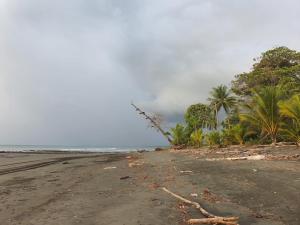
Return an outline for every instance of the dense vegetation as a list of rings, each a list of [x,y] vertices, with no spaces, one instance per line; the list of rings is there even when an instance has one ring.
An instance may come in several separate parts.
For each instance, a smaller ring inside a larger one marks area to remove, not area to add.
[[[205,145],[212,146],[221,146],[251,144],[271,144],[275,145],[278,141],[283,142],[291,142],[300,145],[300,52],[295,51],[285,47],[278,47],[265,52],[259,57],[254,59],[255,62],[250,72],[236,75],[230,88],[224,85],[213,88],[206,103],[200,103],[192,105],[188,108],[185,114],[185,123],[176,125],[171,131],[172,140],[174,145],[198,147]],[[220,121],[220,110],[226,114],[224,119]]]

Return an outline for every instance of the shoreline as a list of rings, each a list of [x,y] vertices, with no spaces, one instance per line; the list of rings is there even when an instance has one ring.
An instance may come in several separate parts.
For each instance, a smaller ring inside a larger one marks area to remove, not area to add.
[[[102,225],[160,225],[173,224],[184,225],[189,218],[202,218],[201,214],[191,206],[184,204],[165,193],[162,189],[164,187],[191,200],[201,203],[209,212],[221,216],[239,216],[239,224],[276,225],[284,224],[295,225],[299,224],[300,218],[300,160],[268,160],[208,161],[202,159],[211,157],[222,156],[220,148],[211,153],[206,155],[202,152],[190,152],[166,150],[161,151],[120,153],[69,153],[53,152],[41,153],[0,153],[0,224],[19,225],[37,225],[41,224],[50,225],[62,224],[67,225],[79,224]],[[277,149],[265,149],[266,152],[271,151],[275,154],[279,152],[294,154],[295,149]]]

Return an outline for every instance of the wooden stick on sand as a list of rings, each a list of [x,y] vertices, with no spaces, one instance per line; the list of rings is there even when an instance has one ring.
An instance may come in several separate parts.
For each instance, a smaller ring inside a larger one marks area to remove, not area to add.
[[[167,188],[163,187],[162,190],[166,192],[176,198],[188,204],[195,206],[201,213],[203,215],[208,218],[198,219],[191,219],[187,222],[190,224],[215,224],[234,225],[238,225],[238,217],[222,217],[216,216],[208,212],[203,208],[201,206],[198,202],[194,202],[184,198],[168,190]]]

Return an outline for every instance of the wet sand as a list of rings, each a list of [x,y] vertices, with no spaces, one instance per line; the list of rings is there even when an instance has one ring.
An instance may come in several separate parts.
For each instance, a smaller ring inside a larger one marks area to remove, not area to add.
[[[251,224],[270,225],[281,224],[296,225],[300,224],[300,160],[290,161],[247,161],[207,161],[193,155],[184,153],[173,153],[168,151],[142,153],[118,154],[49,153],[45,154],[25,153],[0,153],[0,225],[69,225],[73,224],[90,225],[147,225],[186,224],[185,221],[190,218],[202,218],[201,214],[195,209],[180,202],[160,189],[164,187],[189,199],[200,202],[209,212],[222,216],[239,216],[241,225]],[[183,173],[180,171],[193,171]]]

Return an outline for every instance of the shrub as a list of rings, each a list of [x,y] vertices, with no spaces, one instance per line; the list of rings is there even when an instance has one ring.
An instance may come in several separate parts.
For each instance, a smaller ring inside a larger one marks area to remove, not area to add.
[[[283,136],[289,140],[296,142],[299,147],[300,143],[300,95],[294,95],[293,97],[286,101],[279,103],[280,112],[281,114],[285,119],[284,123],[282,125],[281,134],[282,132]]]
[[[194,131],[193,131],[190,136],[190,141],[191,145],[195,146],[196,147],[201,147],[203,140],[203,133],[202,129],[198,129]]]
[[[185,129],[183,125],[179,124],[177,124],[176,127],[172,128],[171,128],[172,144],[175,145],[181,145],[186,144],[186,140]]]
[[[217,131],[212,131],[208,133],[207,133],[205,137],[206,139],[206,143],[210,146],[208,147],[219,146],[221,145],[221,136],[219,132]]]

